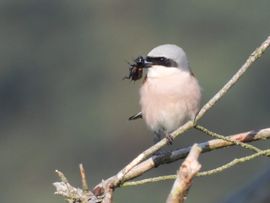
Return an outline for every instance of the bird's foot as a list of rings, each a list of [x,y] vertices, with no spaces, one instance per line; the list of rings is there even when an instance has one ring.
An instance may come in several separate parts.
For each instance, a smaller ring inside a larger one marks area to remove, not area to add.
[[[167,133],[165,136],[168,141],[168,144],[171,145],[173,144],[173,141],[174,139],[171,134]]]

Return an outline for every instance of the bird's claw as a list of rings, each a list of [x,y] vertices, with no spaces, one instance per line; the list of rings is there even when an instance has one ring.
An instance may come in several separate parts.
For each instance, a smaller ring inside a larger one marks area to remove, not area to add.
[[[173,144],[173,141],[174,139],[171,134],[166,134],[165,136],[168,141],[168,144],[171,145]]]

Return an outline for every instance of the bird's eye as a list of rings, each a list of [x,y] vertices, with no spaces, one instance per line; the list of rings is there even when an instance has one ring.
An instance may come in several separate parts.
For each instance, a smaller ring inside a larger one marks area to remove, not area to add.
[[[160,61],[165,61],[165,57],[160,57]]]

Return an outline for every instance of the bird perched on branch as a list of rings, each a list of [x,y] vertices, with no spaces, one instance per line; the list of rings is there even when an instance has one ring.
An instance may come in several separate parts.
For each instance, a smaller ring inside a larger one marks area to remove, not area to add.
[[[154,132],[155,136],[154,141],[156,142],[165,136],[171,144],[172,140],[170,133],[172,132],[189,120],[194,119],[199,109],[201,97],[201,89],[197,80],[191,70],[185,53],[183,49],[173,44],[164,44],[152,49],[145,58],[138,57],[137,61],[141,62],[138,65],[141,71],[141,68],[148,70],[140,90],[140,100],[141,112],[129,118],[130,121],[139,118],[143,118],[150,129]],[[136,64],[132,64],[133,71],[136,70]]]

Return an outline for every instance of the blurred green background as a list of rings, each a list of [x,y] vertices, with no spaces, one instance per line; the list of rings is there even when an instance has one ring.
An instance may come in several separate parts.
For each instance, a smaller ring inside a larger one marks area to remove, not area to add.
[[[134,83],[121,79],[128,74],[128,62],[140,55],[144,55],[154,47],[166,43],[174,43],[184,48],[189,58],[191,66],[203,87],[204,103],[224,84],[243,63],[247,57],[270,33],[270,0],[202,1],[178,1],[144,0],[131,1],[117,0],[113,1],[97,0],[86,1],[59,0],[55,1],[41,0],[0,0],[0,173],[0,202],[7,203],[21,202],[36,203],[53,203],[64,202],[62,198],[53,195],[54,191],[52,183],[58,180],[54,172],[55,168],[63,171],[73,185],[80,186],[78,164],[83,163],[87,171],[89,183],[92,187],[101,180],[114,174],[140,152],[152,144],[152,135],[142,121],[129,122],[127,118],[139,110],[138,99],[138,91],[141,81]],[[270,49],[266,54],[256,63],[222,101],[217,104],[200,122],[208,128],[227,135],[252,129],[269,127],[270,93],[269,89],[270,59]],[[209,177],[200,177],[195,180],[187,201],[188,203],[203,202],[213,203],[220,202],[247,184],[269,166],[269,158],[259,158],[228,170],[221,174]],[[172,185],[172,181],[160,183],[120,189],[115,191],[115,202],[164,202]],[[202,155],[201,160],[204,170],[218,166],[236,157],[240,157],[250,153],[238,147],[234,147]],[[178,138],[173,147],[184,147],[210,138],[192,130],[188,135]],[[142,177],[147,177],[165,174],[175,174],[180,162],[160,167]],[[262,148],[269,147],[269,141],[255,143]]]

